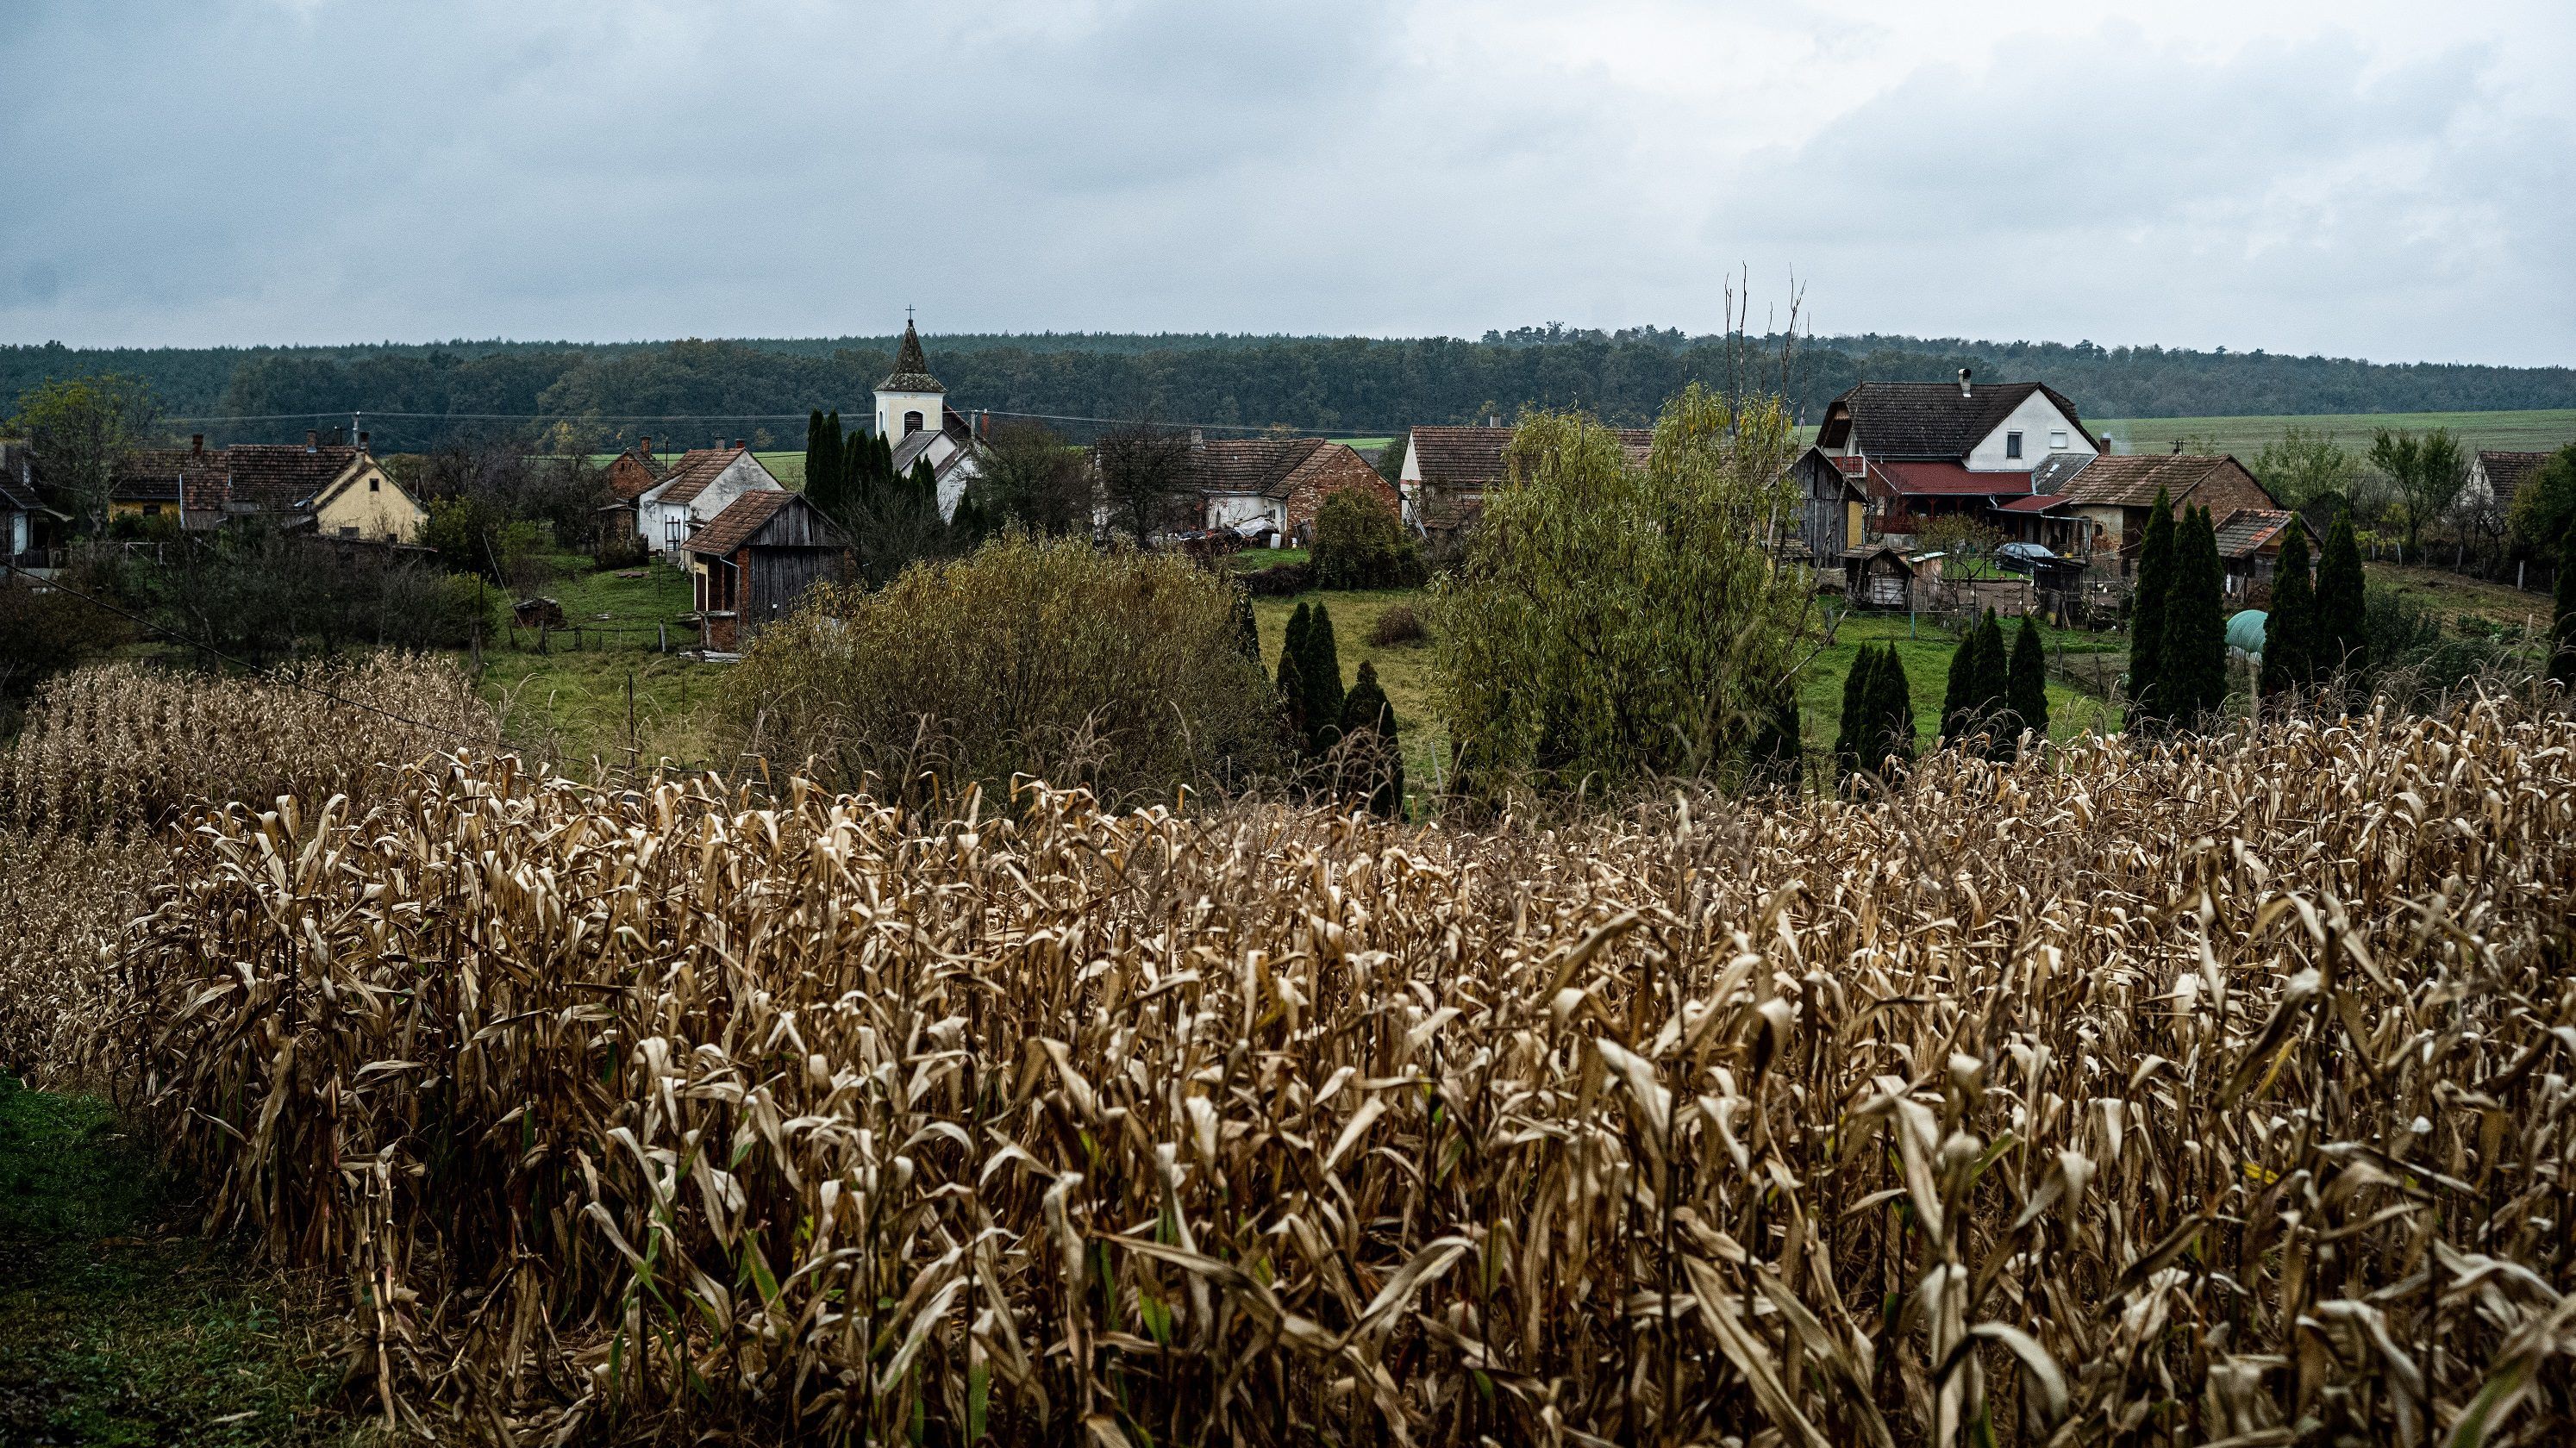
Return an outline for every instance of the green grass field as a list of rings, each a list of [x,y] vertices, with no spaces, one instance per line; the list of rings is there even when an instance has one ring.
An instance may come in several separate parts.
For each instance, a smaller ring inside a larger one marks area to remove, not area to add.
[[[2135,454],[2168,451],[2176,439],[2184,440],[2188,451],[2229,453],[2247,462],[2292,426],[2329,433],[2350,450],[2367,450],[2377,429],[2422,431],[2445,426],[2477,449],[2547,451],[2576,442],[2576,409],[2522,411],[2113,419],[2093,422],[2095,432],[2106,434]]]
[[[486,642],[479,686],[513,736],[545,748],[566,762],[597,758],[623,763],[631,746],[646,765],[664,758],[685,767],[712,764],[707,710],[720,677],[717,667],[684,660],[677,651],[697,645],[696,627],[672,622],[692,605],[687,575],[659,561],[645,564],[634,578],[590,570],[586,556],[565,552],[554,559],[559,575],[545,590],[564,608],[568,628],[541,639],[533,630],[503,628]],[[659,628],[666,629],[670,653],[659,652]],[[630,677],[633,691],[633,729],[630,737],[628,703]]]

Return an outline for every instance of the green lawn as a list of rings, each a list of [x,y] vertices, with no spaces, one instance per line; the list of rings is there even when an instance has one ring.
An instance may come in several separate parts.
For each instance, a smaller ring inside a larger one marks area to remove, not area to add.
[[[0,1074],[0,1444],[313,1444],[353,1441],[352,1429],[337,1407],[339,1379],[317,1334],[325,1325],[285,1283],[251,1272],[226,1246],[202,1237],[185,1201],[102,1101],[26,1090]]]
[[[2331,434],[2348,449],[2367,450],[2377,429],[2422,431],[2445,426],[2479,449],[2545,451],[2576,442],[2576,409],[2551,410],[2116,419],[2093,421],[2094,430],[2126,444],[2131,453],[2167,452],[2177,438],[2187,440],[2189,450],[2228,453],[2250,463],[2266,444],[2278,440],[2287,428],[2295,426]]]
[[[1302,548],[1246,548],[1230,556],[1231,565],[1237,572],[1249,572],[1279,564],[1307,562],[1309,558],[1309,551]]]
[[[1804,740],[1809,750],[1829,750],[1839,728],[1842,686],[1863,643],[1894,642],[1903,664],[1915,709],[1917,729],[1925,748],[1939,737],[1940,709],[1956,637],[1924,623],[1910,628],[1905,616],[1871,614],[1846,617],[1836,632],[1835,642],[1817,651],[1800,684],[1799,699]],[[2117,712],[2100,698],[2052,679],[2049,684],[2051,737],[2063,739],[2117,727]],[[2113,677],[2125,661],[2125,637],[2043,627],[2043,638],[2053,654],[2061,650],[2071,655],[2102,654]],[[2019,628],[2018,620],[2004,622],[2008,643]]]
[[[560,573],[545,589],[563,607],[569,628],[542,639],[529,630],[503,630],[485,644],[480,688],[513,735],[576,767],[595,756],[616,764],[627,759],[630,744],[646,765],[665,758],[687,767],[712,764],[709,709],[722,667],[686,661],[677,651],[697,645],[696,628],[674,622],[692,603],[687,575],[662,562],[647,562],[633,578],[591,570],[584,555],[565,553],[553,560]],[[630,679],[633,692],[633,729],[630,737],[628,701]],[[671,653],[656,651],[665,634],[666,629]]]
[[[1409,792],[1418,800],[1427,796],[1448,768],[1446,731],[1430,711],[1432,650],[1427,641],[1379,647],[1365,641],[1369,632],[1386,609],[1402,603],[1420,609],[1427,599],[1423,589],[1317,592],[1290,599],[1268,598],[1254,600],[1266,668],[1275,678],[1288,619],[1299,602],[1324,603],[1331,613],[1345,689],[1354,681],[1361,662],[1372,662],[1395,714],[1403,747]]]

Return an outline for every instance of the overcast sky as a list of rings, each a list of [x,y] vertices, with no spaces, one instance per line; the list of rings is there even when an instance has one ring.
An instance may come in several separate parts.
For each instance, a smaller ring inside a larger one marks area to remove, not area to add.
[[[1758,308],[1779,308],[1795,272],[1815,328],[2533,364],[2576,363],[2576,5],[2567,0],[1774,0],[1770,3],[1214,3],[680,3],[676,0],[168,0],[0,0],[0,341],[190,345],[483,337],[608,339],[884,333],[914,304],[926,331],[1161,330],[1464,335],[1527,323],[1721,327],[1725,279],[1747,265]]]

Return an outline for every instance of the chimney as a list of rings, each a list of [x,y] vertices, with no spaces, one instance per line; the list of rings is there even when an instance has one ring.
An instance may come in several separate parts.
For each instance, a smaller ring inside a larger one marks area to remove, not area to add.
[[[644,459],[649,461],[652,456],[652,441],[649,435],[639,436],[638,451]]]
[[[203,433],[192,434],[191,447],[192,454],[202,456],[205,450]]]
[[[370,439],[370,433],[366,430],[360,430],[357,434],[357,450],[363,453],[369,451]]]
[[[2178,456],[2182,454],[2184,446],[2184,440],[2178,437],[2173,440],[2171,447],[2171,454]]]
[[[1198,428],[1191,428],[1189,435],[1189,443],[1194,448],[1203,447],[1205,442],[1203,430]]]
[[[738,437],[733,440],[732,446],[738,450],[747,447],[747,439]]]
[[[1963,367],[1958,370],[1958,382],[1961,398],[1968,398],[1972,396],[1971,375],[1971,369]]]
[[[1486,424],[1487,428],[1499,428],[1499,415],[1489,415]]]
[[[989,410],[979,410],[976,421],[975,431],[977,438],[989,438]]]
[[[306,446],[308,452],[318,451],[319,443],[319,429],[308,429],[307,433]]]

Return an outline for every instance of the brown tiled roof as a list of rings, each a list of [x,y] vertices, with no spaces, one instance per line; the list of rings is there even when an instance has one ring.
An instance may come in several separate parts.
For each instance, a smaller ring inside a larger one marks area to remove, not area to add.
[[[1328,443],[1320,438],[1265,438],[1209,440],[1192,445],[1191,460],[1196,490],[1203,493],[1286,497],[1291,476]]]
[[[263,511],[290,511],[312,500],[363,454],[348,446],[234,445],[221,451],[222,466],[226,476],[228,500],[237,505],[246,504]]]
[[[1822,446],[1841,449],[1856,429],[1862,452],[1881,458],[1961,459],[2034,393],[2047,397],[2091,443],[2072,401],[2044,384],[2032,382],[1975,385],[1965,396],[1955,383],[1863,383],[1848,388],[1828,405],[1816,440]]]
[[[1433,488],[1480,489],[1499,485],[1505,477],[1504,457],[1514,430],[1506,427],[1423,427],[1412,428],[1412,442],[1422,483]],[[1621,442],[1633,461],[1642,464],[1653,442],[1651,429],[1616,429]]]
[[[785,491],[755,490],[743,493],[687,539],[684,546],[689,552],[721,556],[732,553],[754,534],[796,495]]]
[[[2241,508],[2232,512],[2215,527],[2217,550],[2221,558],[2237,558],[2253,554],[2277,537],[2295,515],[2291,511]]]
[[[2065,494],[2073,504],[2097,506],[2150,507],[2161,489],[2177,504],[2217,473],[2230,469],[2243,470],[2231,456],[2219,455],[2153,454],[2147,455],[2098,457],[2067,483]]]
[[[607,471],[612,493],[619,499],[630,503],[661,481],[667,470],[656,458],[637,449],[629,449],[612,460]]]
[[[725,447],[688,450],[664,477],[659,502],[685,504],[695,500],[737,457],[748,453],[748,448]]]
[[[178,502],[182,495],[182,475],[193,463],[197,471],[213,470],[219,477],[221,454],[178,448],[153,448],[132,450],[120,462],[111,479],[110,497],[117,502]]]
[[[779,515],[793,509],[807,513],[802,529],[788,529],[770,539],[772,544],[791,546],[841,547],[841,533],[821,511],[799,493],[764,489],[745,492],[689,537],[683,546],[690,552],[714,556],[727,556],[753,540]]]
[[[2477,455],[2499,507],[2509,507],[2522,485],[2556,454],[2549,452],[2501,451],[2480,450]]]

